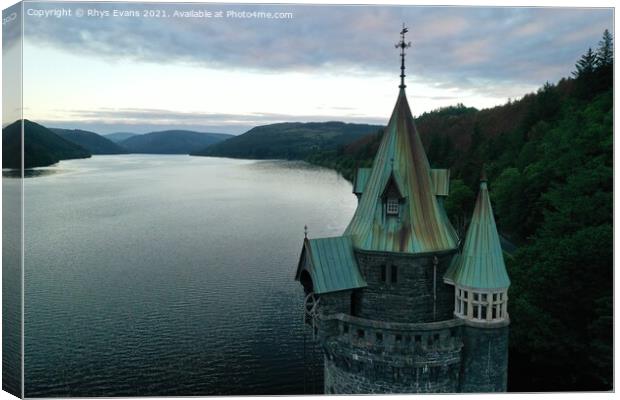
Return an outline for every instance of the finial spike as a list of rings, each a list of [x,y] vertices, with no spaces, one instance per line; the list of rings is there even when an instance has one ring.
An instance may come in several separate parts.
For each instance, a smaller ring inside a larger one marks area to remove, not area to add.
[[[304,236],[306,240],[308,236],[308,229],[307,225],[304,225]]]
[[[405,35],[408,31],[408,29],[403,22],[403,27],[400,33],[401,37],[401,41],[394,46],[397,48],[401,48],[401,54],[400,52],[401,60],[401,74],[400,76],[401,80],[399,88],[404,89],[406,86],[404,82],[405,74],[405,49],[411,47],[411,42],[405,42]]]

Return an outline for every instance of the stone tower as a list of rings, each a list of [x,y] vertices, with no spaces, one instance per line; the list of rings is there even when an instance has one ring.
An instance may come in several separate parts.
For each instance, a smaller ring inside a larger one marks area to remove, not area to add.
[[[401,30],[401,79],[397,101],[371,168],[357,170],[353,191],[358,198],[358,206],[350,223],[342,235],[337,237],[304,239],[296,277],[304,287],[306,319],[324,352],[324,390],[325,394],[451,392],[497,392],[506,390],[508,334],[507,292],[510,284],[506,271],[485,178],[481,179],[480,190],[463,248],[443,208],[444,198],[449,195],[449,169],[431,169],[414,122],[405,92],[405,29]]]

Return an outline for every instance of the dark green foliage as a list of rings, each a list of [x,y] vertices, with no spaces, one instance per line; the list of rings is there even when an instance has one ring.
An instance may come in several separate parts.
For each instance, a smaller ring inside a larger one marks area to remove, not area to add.
[[[340,122],[325,122],[323,123],[280,123],[256,127],[243,134],[193,153],[193,155],[214,156],[238,158],[265,159],[275,158],[282,159],[304,159],[313,153],[325,151],[335,153],[342,146],[380,128],[376,126],[363,124],[351,124]]]
[[[613,62],[614,58],[613,49],[613,39],[608,30],[605,30],[602,40],[599,43],[599,47],[597,50],[597,67],[600,72],[598,78],[595,82],[598,90],[613,86]]]
[[[613,86],[613,38],[607,29],[606,29],[595,53],[591,48],[581,58],[576,64],[573,75],[577,80],[577,94],[579,98],[586,99],[591,99],[594,94]]]
[[[457,103],[457,106],[452,106],[442,107],[436,110],[431,111],[423,113],[420,117],[422,119],[427,118],[431,116],[450,117],[459,116],[467,114],[474,113],[479,110],[473,107],[467,107],[462,103]]]
[[[591,47],[589,48],[586,54],[583,55],[580,60],[579,59],[575,66],[577,70],[573,72],[573,76],[577,78],[591,76],[596,68],[597,62],[597,58]]]
[[[52,131],[61,137],[82,147],[94,155],[115,154],[122,154],[127,153],[127,151],[115,143],[104,137],[92,132],[81,130],[74,130],[51,128]]]
[[[606,29],[603,34],[602,40],[599,43],[599,47],[597,50],[597,63],[598,67],[605,67],[613,65],[613,39],[609,31]]]
[[[209,145],[217,143],[233,137],[232,135],[215,133],[208,133],[180,130],[170,130],[168,131],[153,132],[141,135],[132,136],[120,142],[119,145],[132,153],[157,154],[188,154],[197,152]]]
[[[460,238],[465,236],[465,229],[471,217],[477,194],[460,179],[453,179],[450,183],[450,194],[445,201],[445,210],[451,217],[453,224]]]
[[[533,233],[511,260],[509,270],[513,283],[511,299],[519,299],[511,305],[513,325],[513,350],[525,364],[530,363],[541,369],[538,373],[532,372],[529,381],[512,388],[518,390],[570,390],[611,390],[611,318],[613,247],[613,223],[612,218],[613,196],[613,177],[612,90],[597,95],[589,104],[567,101],[563,104],[563,117],[538,140],[539,158],[520,172],[518,180],[522,190],[540,194],[527,200],[517,199],[513,206],[526,210]],[[515,172],[506,170],[496,186],[507,185],[516,177]]]
[[[526,185],[525,180],[517,167],[511,167],[504,169],[493,185],[493,200],[495,204],[495,212],[498,216],[498,222],[505,232],[512,232],[519,237],[523,237],[523,232],[526,228],[522,224],[522,220],[523,216],[522,211],[526,206],[523,194]]]
[[[352,143],[347,146],[340,145],[336,150],[324,151],[317,150],[307,155],[304,159],[311,163],[334,169],[338,171],[348,180],[352,182],[358,168],[364,168],[371,167],[376,150],[383,134],[383,129],[377,129],[376,133],[368,135],[359,140]]]
[[[40,125],[28,120],[23,120],[24,136],[24,167],[29,168],[47,166],[54,164],[61,160],[81,158],[87,158],[91,156],[89,152],[80,146],[73,143],[62,138],[50,130]],[[19,120],[3,128],[3,168],[10,168],[17,169],[21,168],[21,137],[22,121]]]

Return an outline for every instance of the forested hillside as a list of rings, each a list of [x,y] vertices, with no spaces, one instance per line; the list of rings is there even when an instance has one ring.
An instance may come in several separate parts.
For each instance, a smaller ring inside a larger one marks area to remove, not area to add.
[[[556,84],[547,83],[536,92],[502,106],[480,111],[459,105],[420,115],[416,122],[432,166],[451,168],[451,190],[446,205],[451,218],[460,232],[464,232],[473,207],[481,168],[485,165],[498,226],[501,232],[520,247],[506,259],[511,279],[509,311],[511,317],[509,387],[510,391],[610,390],[612,386],[613,268],[613,48],[611,35],[606,31],[596,51],[590,49],[577,63],[572,77],[563,79]],[[307,158],[311,162],[337,169],[350,180],[356,167],[370,166],[381,137],[381,131],[330,152],[315,152]]]
[[[193,155],[238,158],[263,159],[275,158],[286,159],[303,159],[313,152],[329,151],[358,139],[375,130],[380,126],[339,122],[312,122],[308,123],[296,122],[289,122],[265,125],[256,127],[243,134],[209,146],[202,150],[193,153]]]
[[[226,134],[190,131],[184,130],[167,130],[138,135],[133,135],[117,144],[131,153],[156,154],[189,154],[232,137],[232,135]]]
[[[24,168],[30,168],[48,166],[56,163],[61,160],[83,158],[91,157],[91,154],[84,148],[70,141],[64,139],[45,127],[28,120],[23,120],[23,154],[24,158],[23,163]],[[20,169],[22,165],[22,120],[19,120],[3,128],[2,137],[2,168]]]
[[[92,154],[95,155],[123,154],[128,152],[127,151],[112,141],[96,133],[77,129],[71,129],[49,128],[52,131],[64,139],[80,146]]]

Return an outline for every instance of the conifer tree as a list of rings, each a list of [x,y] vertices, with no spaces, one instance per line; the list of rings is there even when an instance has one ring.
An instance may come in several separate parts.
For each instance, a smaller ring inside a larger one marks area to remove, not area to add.
[[[599,47],[596,54],[597,60],[597,67],[604,67],[613,65],[613,38],[609,31],[606,29],[603,34],[602,40],[599,43]]]
[[[597,57],[591,48],[589,48],[586,54],[583,55],[577,62],[575,66],[577,70],[571,73],[577,78],[591,76],[597,66]]]

